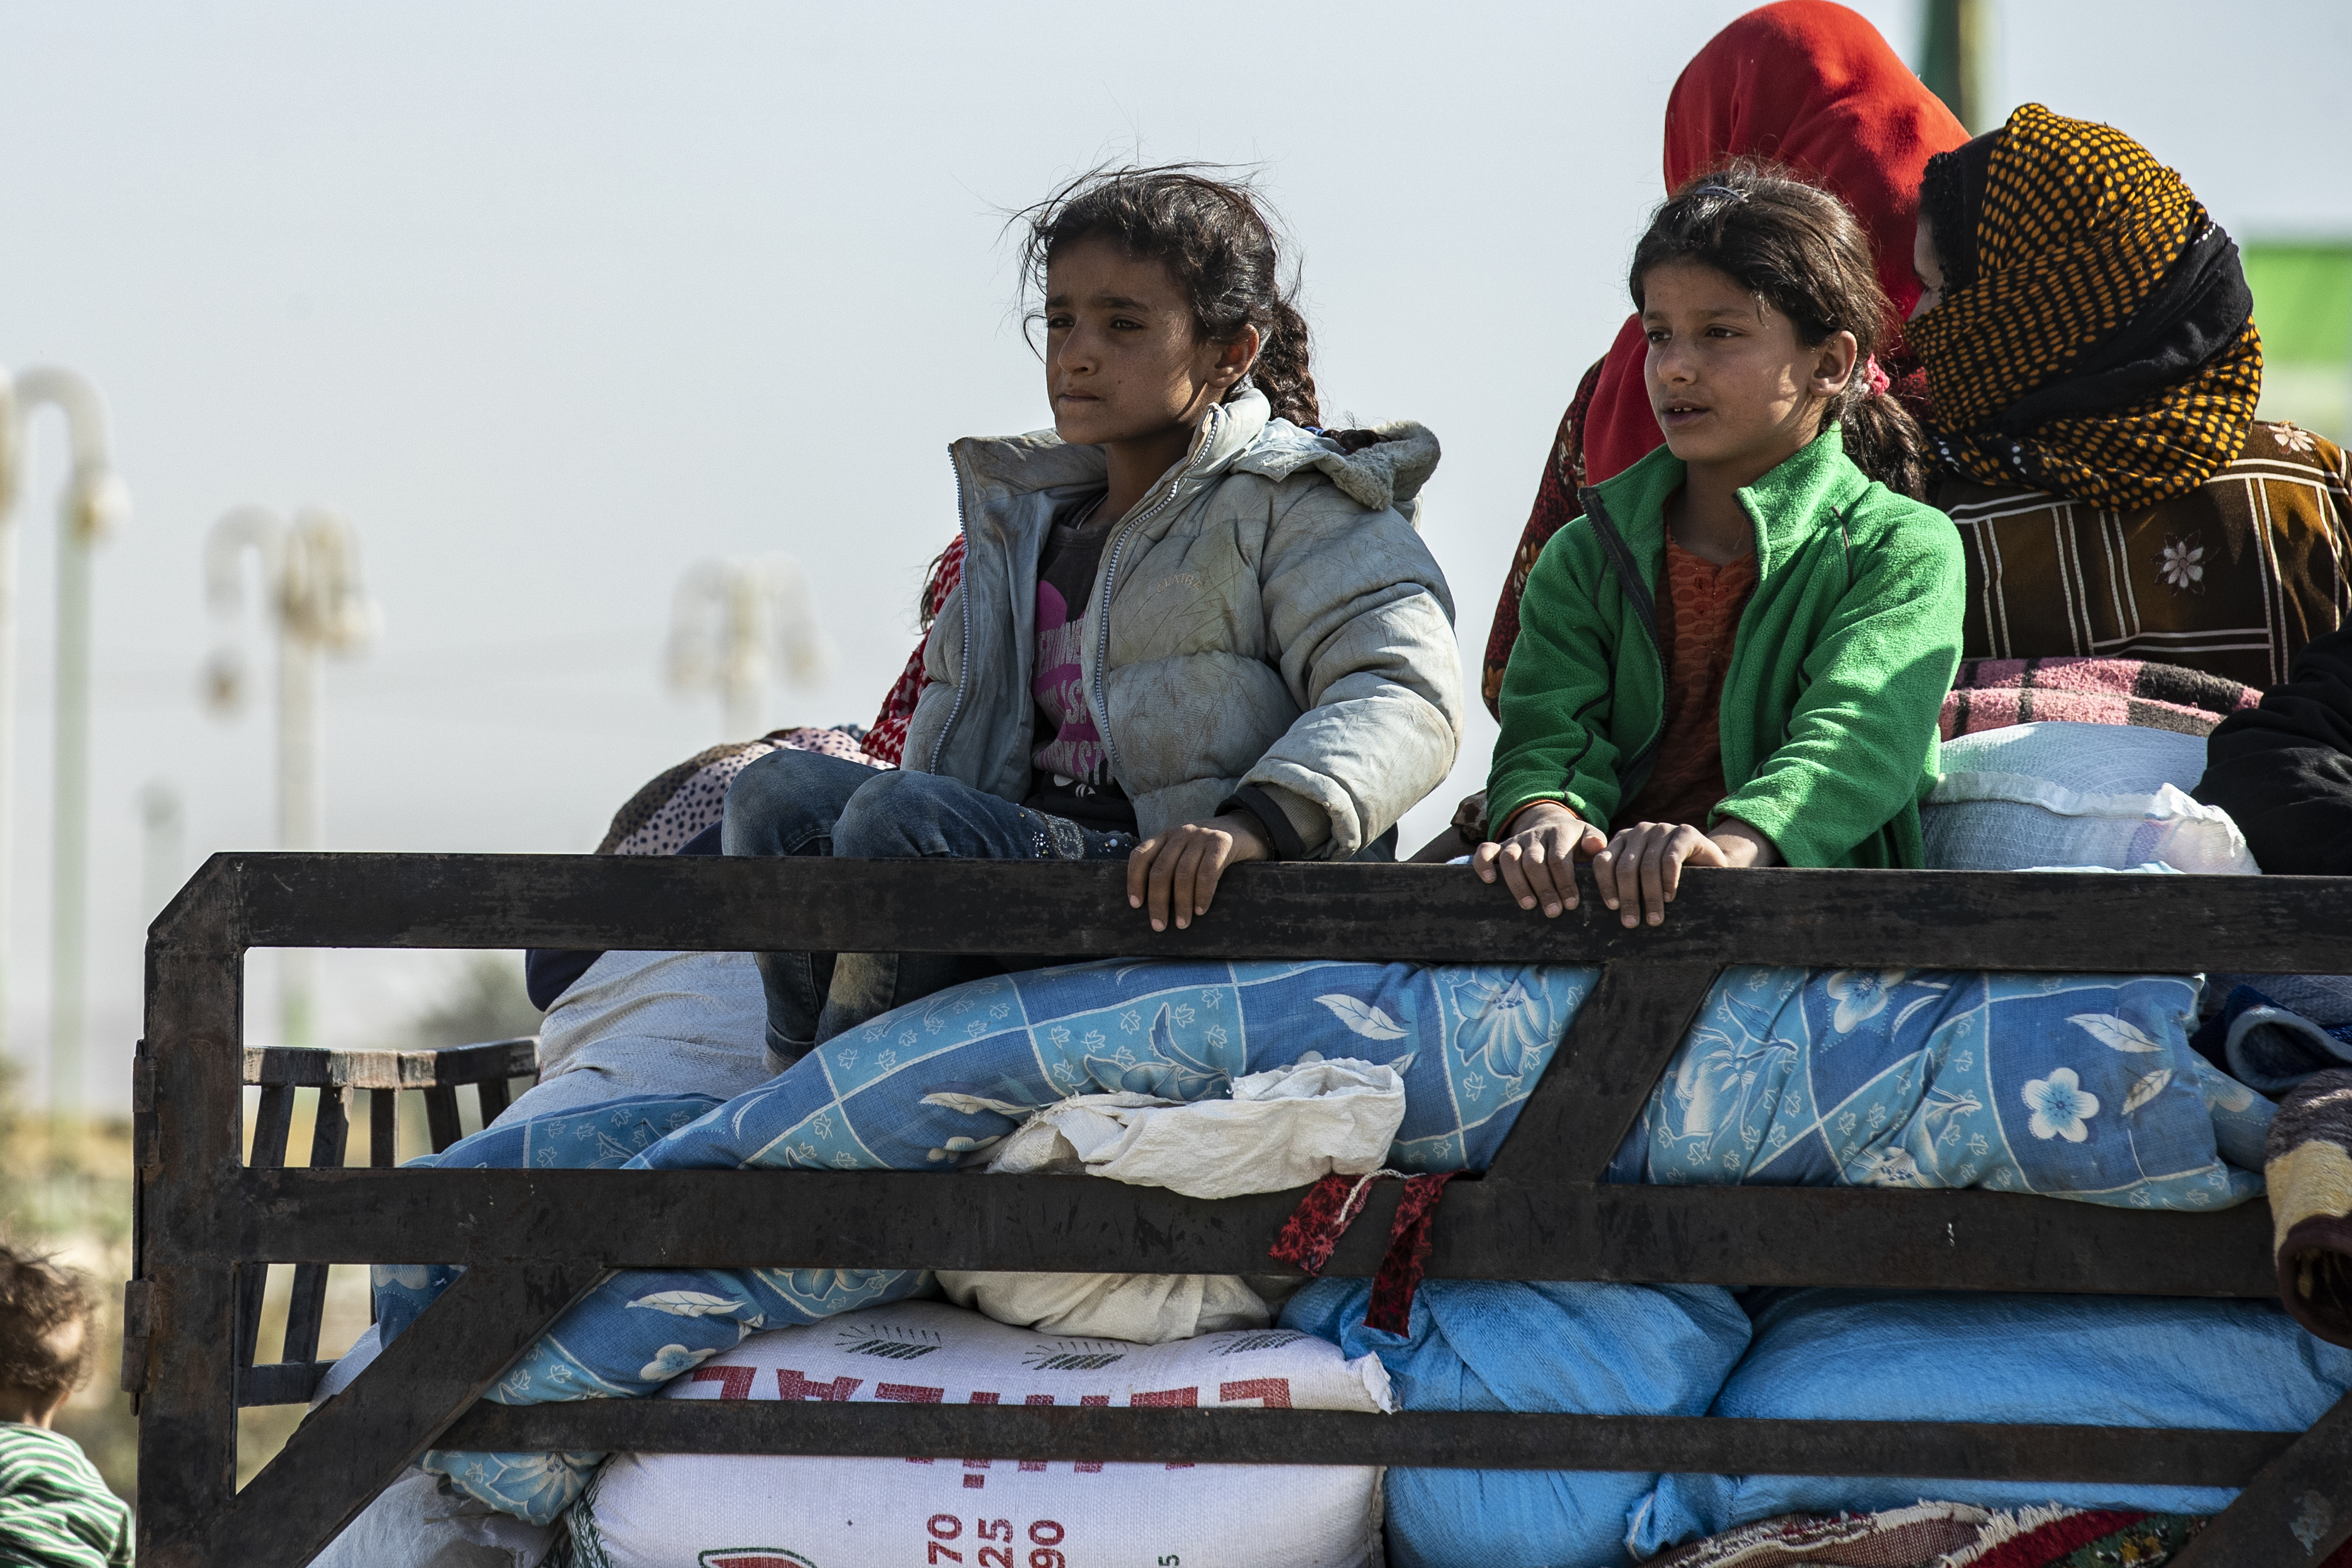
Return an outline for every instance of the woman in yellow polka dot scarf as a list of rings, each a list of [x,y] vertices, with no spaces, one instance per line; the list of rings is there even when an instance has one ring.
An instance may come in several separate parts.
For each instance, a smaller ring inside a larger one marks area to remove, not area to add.
[[[1923,182],[1916,264],[1926,291],[1906,335],[1925,363],[1934,404],[1933,449],[1953,474],[1990,485],[2021,485],[2106,509],[2139,508],[2195,489],[2241,453],[2253,418],[2261,384],[2261,344],[2236,248],[2177,174],[2121,132],[2026,104],[1998,131],[1929,161]]]

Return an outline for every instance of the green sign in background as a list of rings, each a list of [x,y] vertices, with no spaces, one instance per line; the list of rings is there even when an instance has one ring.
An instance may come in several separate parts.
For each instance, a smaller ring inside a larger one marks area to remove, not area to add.
[[[2352,436],[2352,240],[2282,240],[2248,242],[2242,252],[2263,342],[2264,363],[2262,417],[2286,419],[2340,442]]]

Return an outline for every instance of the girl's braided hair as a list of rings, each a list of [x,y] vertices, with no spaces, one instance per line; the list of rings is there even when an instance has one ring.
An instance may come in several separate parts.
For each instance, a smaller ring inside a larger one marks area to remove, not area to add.
[[[1742,158],[1690,179],[1656,210],[1632,258],[1628,286],[1637,312],[1643,308],[1645,277],[1658,266],[1687,261],[1717,269],[1791,321],[1802,343],[1817,345],[1839,331],[1853,332],[1859,347],[1855,371],[1824,413],[1823,423],[1840,422],[1846,454],[1866,475],[1913,499],[1923,498],[1929,467],[1925,435],[1908,411],[1872,382],[1868,367],[1895,337],[1895,310],[1879,282],[1873,248],[1859,223],[1838,197],[1769,163]]]
[[[1098,169],[1079,176],[1013,220],[1025,230],[1022,253],[1024,300],[1043,301],[1048,266],[1063,247],[1088,238],[1108,238],[1131,258],[1163,262],[1189,300],[1197,334],[1207,342],[1227,342],[1247,326],[1257,328],[1261,347],[1247,379],[1267,396],[1274,415],[1304,427],[1320,425],[1318,395],[1309,366],[1309,331],[1282,277],[1281,241],[1267,210],[1248,180],[1223,181],[1210,177],[1211,164],[1179,164]],[[1033,303],[1026,319],[1034,321],[1040,313]]]

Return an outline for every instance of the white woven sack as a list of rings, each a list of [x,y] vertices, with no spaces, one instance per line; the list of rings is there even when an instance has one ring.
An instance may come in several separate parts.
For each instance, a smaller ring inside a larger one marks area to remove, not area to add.
[[[2182,791],[2203,773],[2202,738],[2125,726],[2045,722],[2014,726],[1959,738],[1940,748],[1941,778],[1920,810],[1927,860],[1932,869],[2015,870],[2072,867],[2129,870],[2154,863],[2187,873],[2255,874],[2259,869],[2238,828],[2222,809],[2195,801]]]
[[[973,1309],[999,1322],[1046,1334],[1073,1334],[1157,1345],[1220,1331],[1265,1328],[1272,1320],[1268,1301],[1241,1278],[1229,1276],[999,1271],[940,1271],[936,1277],[943,1296],[957,1306]]]
[[[981,1458],[849,1459],[740,1456],[614,1455],[570,1518],[577,1559],[624,1568],[895,1568],[912,1563],[976,1568],[1154,1568],[1171,1562],[1242,1568],[1380,1568],[1381,1473],[1375,1468],[991,1462]],[[818,1324],[761,1332],[674,1382],[661,1397],[1190,1406],[1276,1406],[1384,1412],[1393,1409],[1386,1372],[1372,1355],[1349,1363],[1331,1342],[1283,1330],[1219,1333],[1161,1347],[1038,1335],[937,1302],[913,1302]]]
[[[2185,792],[2192,790],[2206,770],[2207,741],[2201,736],[2137,726],[2039,721],[1969,733],[1939,744],[1939,767],[1946,774],[2000,773],[2034,776],[2084,795],[2154,795],[2167,783]]]

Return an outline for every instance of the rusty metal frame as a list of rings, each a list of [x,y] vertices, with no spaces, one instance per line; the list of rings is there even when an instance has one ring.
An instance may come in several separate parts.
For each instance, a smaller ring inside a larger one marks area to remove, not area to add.
[[[474,1401],[550,1321],[615,1268],[791,1266],[1256,1273],[1295,1194],[1207,1202],[1074,1177],[944,1182],[916,1173],[475,1171],[247,1168],[240,1159],[243,956],[253,946],[799,950],[1604,963],[1607,967],[1490,1173],[1450,1189],[1428,1270],[1432,1276],[2273,1297],[2266,1209],[2161,1215],[1979,1192],[1605,1186],[1598,1178],[1726,963],[2097,972],[2333,972],[2352,948],[2352,882],[2335,879],[1776,870],[1692,878],[1665,927],[1627,931],[1596,905],[1548,923],[1456,869],[1373,865],[1242,867],[1192,930],[1152,935],[1125,904],[1120,867],[792,859],[236,854],[214,857],[150,930],[146,1030],[134,1068],[138,1256],[126,1302],[125,1384],[142,1394],[140,1554],[148,1564],[302,1563],[428,1446],[1323,1463],[2137,1480],[2246,1488],[2179,1562],[2190,1567],[2315,1561],[2352,1531],[2352,1400],[2297,1435],[1920,1423],[1752,1422],[1702,1418],[856,1406],[701,1406],[647,1401],[504,1407]],[[264,1264],[462,1262],[461,1279],[239,1493],[234,1486],[245,1279]],[[1394,1196],[1384,1194],[1339,1249],[1332,1273],[1370,1273]]]

